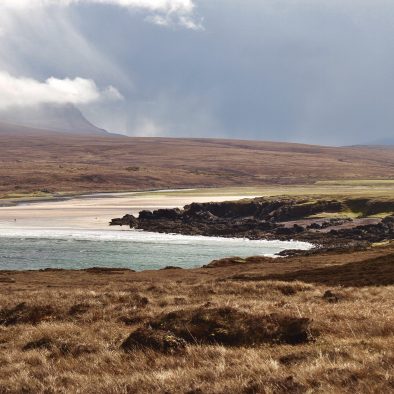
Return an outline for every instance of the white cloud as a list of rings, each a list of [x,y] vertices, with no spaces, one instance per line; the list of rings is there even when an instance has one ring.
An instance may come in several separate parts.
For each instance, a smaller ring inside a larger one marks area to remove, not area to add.
[[[168,26],[176,24],[189,29],[196,30],[202,29],[202,25],[193,16],[195,5],[193,0],[1,0],[0,8],[7,8],[22,11],[51,6],[63,7],[75,4],[101,4],[112,5],[126,8],[132,10],[142,10],[152,13],[148,20],[159,25]]]
[[[52,103],[53,104],[73,104],[77,105],[84,104],[88,104],[103,100],[116,100],[123,99],[118,90],[110,86],[101,91],[97,86],[93,80],[81,78],[69,79],[58,79],[52,77],[43,82],[30,78],[18,78],[13,76],[6,72],[0,71],[0,109],[6,109],[17,106],[20,107]]]
[[[183,12],[191,12],[194,7],[193,0],[2,0],[1,5],[6,7],[15,8],[33,8],[53,5],[58,6],[68,6],[72,4],[85,3],[108,4],[124,7],[145,8],[153,11],[176,12],[180,11]]]

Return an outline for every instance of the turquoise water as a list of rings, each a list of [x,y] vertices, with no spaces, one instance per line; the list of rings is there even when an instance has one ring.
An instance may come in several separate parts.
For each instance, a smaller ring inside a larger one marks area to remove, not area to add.
[[[215,259],[232,256],[247,257],[257,255],[272,256],[285,249],[309,249],[312,245],[300,242],[262,241],[253,241],[241,239],[233,239],[151,233],[131,230],[83,230],[61,229],[20,229],[0,230],[0,270],[34,270],[48,268],[79,269],[94,267],[106,267],[129,268],[137,271],[162,268],[170,265],[185,268],[197,267],[206,264]]]

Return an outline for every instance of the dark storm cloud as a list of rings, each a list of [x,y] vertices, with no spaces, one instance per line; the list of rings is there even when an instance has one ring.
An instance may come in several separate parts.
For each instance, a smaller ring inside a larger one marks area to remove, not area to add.
[[[391,136],[393,123],[394,83],[393,3],[382,0],[339,1],[333,0],[281,0],[275,1],[202,0],[194,2],[193,14],[188,15],[198,28],[190,28],[172,20],[165,26],[150,23],[155,16],[148,12],[127,12],[122,8],[108,5],[82,4],[63,10],[50,10],[56,18],[47,21],[51,34],[47,35],[34,20],[20,31],[17,44],[1,38],[10,48],[17,48],[8,64],[29,77],[81,77],[93,79],[99,87],[115,86],[126,99],[122,102],[97,103],[83,107],[84,112],[99,125],[118,131],[123,130],[132,135],[160,135],[204,137],[220,136],[224,137],[286,140],[316,143],[343,144],[363,142]],[[21,45],[20,40],[35,31],[35,39]],[[3,55],[5,45],[0,45]]]

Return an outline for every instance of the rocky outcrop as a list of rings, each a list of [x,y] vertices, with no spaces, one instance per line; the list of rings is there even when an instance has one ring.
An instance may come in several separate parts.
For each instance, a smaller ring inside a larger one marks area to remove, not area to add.
[[[351,228],[344,229],[338,230],[331,230],[329,234],[334,237],[341,238],[364,241],[373,242],[380,242],[384,240],[390,240],[394,238],[394,214],[381,220],[381,222],[377,224],[358,226]]]
[[[138,218],[128,214],[122,218],[113,219],[110,224],[115,225],[127,226],[153,232],[230,237],[245,237],[251,239],[274,239],[287,240],[292,239],[308,241],[324,246],[342,246],[352,243],[352,247],[356,247],[354,241],[361,243],[366,242],[378,242],[389,239],[393,239],[394,229],[394,216],[390,216],[375,223],[355,221],[348,218],[341,217],[340,213],[347,209],[346,202],[333,200],[305,200],[286,198],[271,199],[265,198],[228,202],[206,203],[195,203],[185,206],[183,210],[177,209],[161,209],[153,211],[141,211]],[[338,217],[322,219],[334,213],[338,213]],[[322,218],[317,218],[320,213]]]
[[[132,215],[128,214],[121,218],[112,219],[110,223],[111,226],[129,226],[130,228],[134,228],[138,226],[138,220]]]

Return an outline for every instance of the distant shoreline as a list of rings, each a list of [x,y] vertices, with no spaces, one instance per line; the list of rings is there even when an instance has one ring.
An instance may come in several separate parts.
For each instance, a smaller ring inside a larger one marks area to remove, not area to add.
[[[55,195],[44,197],[28,197],[6,198],[0,198],[0,207],[8,207],[17,206],[23,204],[30,204],[45,202],[51,202],[66,201],[71,200],[77,198],[91,198],[108,197],[108,198],[120,196],[122,195],[144,193],[167,192],[190,191],[196,190],[198,189],[186,188],[182,188],[178,189],[151,189],[143,190],[121,191],[112,191],[81,193],[74,193],[62,195]],[[210,189],[215,189],[213,188],[200,188],[197,190]]]
[[[371,197],[394,196],[394,180],[380,180],[376,179],[362,180],[338,180],[327,181],[321,180],[309,185],[301,183],[293,184],[267,184],[224,186],[219,185],[213,186],[200,186],[164,189],[160,188],[136,189],[118,189],[101,191],[99,190],[75,192],[57,192],[45,194],[38,191],[30,193],[22,194],[15,193],[15,198],[11,192],[7,195],[0,197],[0,207],[9,207],[33,203],[64,201],[71,200],[76,198],[115,197],[125,194],[140,193],[183,193],[194,192],[198,195],[202,193],[214,193],[211,195],[240,195],[279,196],[290,195],[297,196],[312,195],[343,196],[347,195],[371,198]]]

